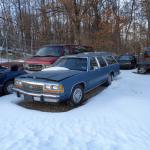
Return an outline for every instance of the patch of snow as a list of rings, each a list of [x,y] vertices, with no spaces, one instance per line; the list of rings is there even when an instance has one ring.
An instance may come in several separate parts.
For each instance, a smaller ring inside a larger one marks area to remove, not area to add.
[[[4,96],[0,98],[0,150],[70,150],[143,150],[150,150],[150,116],[149,118],[150,110],[150,94],[149,90],[150,84],[150,75],[140,75],[132,72],[135,71],[122,71],[120,76],[118,76],[110,86],[92,98],[84,105],[68,112],[60,113],[49,113],[25,109],[15,104],[20,100],[14,95]]]
[[[41,71],[48,71],[61,70],[70,70],[68,68],[62,67],[48,67],[50,68],[46,68]]]
[[[24,60],[22,59],[18,59],[16,60],[11,61],[13,62],[17,62],[24,63]]]
[[[8,62],[8,59],[2,58],[0,58],[0,63],[4,63]]]

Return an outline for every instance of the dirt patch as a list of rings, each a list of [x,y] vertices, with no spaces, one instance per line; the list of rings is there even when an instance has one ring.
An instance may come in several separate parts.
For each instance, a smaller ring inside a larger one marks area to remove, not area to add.
[[[24,100],[22,101],[21,101],[17,104],[28,109],[36,110],[46,112],[66,112],[70,110],[74,109],[74,107],[72,107],[66,103],[45,103],[41,102],[29,101]],[[85,95],[85,103],[84,101],[83,105],[87,103],[86,102],[92,97],[95,96],[101,92],[106,88],[102,86],[100,86],[98,87],[93,90],[89,92]]]

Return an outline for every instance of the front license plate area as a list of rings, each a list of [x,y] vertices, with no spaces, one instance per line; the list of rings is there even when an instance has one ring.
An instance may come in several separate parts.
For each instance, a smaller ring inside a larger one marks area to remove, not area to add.
[[[39,97],[33,97],[33,100],[36,101],[40,102],[41,100],[41,98]]]
[[[31,101],[33,100],[33,97],[29,95],[24,95],[24,100]]]

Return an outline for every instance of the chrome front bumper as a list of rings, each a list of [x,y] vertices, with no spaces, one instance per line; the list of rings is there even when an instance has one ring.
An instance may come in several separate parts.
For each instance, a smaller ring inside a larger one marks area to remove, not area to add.
[[[23,96],[24,97],[26,95],[32,97],[33,102],[34,101],[49,102],[55,102],[55,103],[59,102],[60,96],[58,95],[46,94],[38,93],[40,94],[29,92],[27,92],[20,89],[14,88],[13,89],[16,93],[18,97],[22,97]]]

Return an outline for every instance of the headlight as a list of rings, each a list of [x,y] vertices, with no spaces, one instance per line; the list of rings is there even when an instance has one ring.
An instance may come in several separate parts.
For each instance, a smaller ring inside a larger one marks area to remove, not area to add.
[[[51,67],[51,65],[43,65],[43,69]]]
[[[45,86],[44,90],[45,88],[45,92],[56,93],[63,93],[64,91],[64,86],[60,84],[49,84],[45,85]]]
[[[15,80],[15,87],[22,87],[22,81],[18,80]]]
[[[23,64],[24,69],[25,68],[28,68],[28,64]]]

